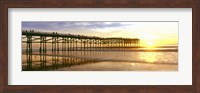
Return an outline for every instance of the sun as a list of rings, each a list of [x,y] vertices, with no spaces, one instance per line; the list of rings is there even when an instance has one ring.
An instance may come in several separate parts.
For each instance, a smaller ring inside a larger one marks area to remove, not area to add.
[[[150,47],[154,46],[154,43],[152,41],[148,41],[147,44],[148,47]]]
[[[148,44],[150,46],[154,45],[153,44],[153,42],[149,41]]]

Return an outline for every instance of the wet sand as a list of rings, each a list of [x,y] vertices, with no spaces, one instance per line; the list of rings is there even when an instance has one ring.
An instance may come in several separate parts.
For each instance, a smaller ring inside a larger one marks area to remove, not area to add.
[[[62,68],[57,69],[57,71],[178,71],[178,65],[164,64],[158,64],[146,63],[142,63],[126,62],[96,62],[98,63],[87,64],[74,66],[70,67]]]
[[[63,71],[178,71],[178,52],[151,52],[121,51],[83,51],[79,51],[69,52],[66,54],[60,51],[57,55],[51,54],[51,51],[48,51],[47,54],[42,54],[43,56],[38,52],[34,52],[31,57],[33,58],[29,61],[27,61],[27,55],[23,54],[22,57],[22,67],[24,71],[29,70],[48,71],[52,70]],[[28,65],[28,62],[32,64]],[[32,66],[29,68],[27,66]],[[42,58],[44,57],[45,59]]]

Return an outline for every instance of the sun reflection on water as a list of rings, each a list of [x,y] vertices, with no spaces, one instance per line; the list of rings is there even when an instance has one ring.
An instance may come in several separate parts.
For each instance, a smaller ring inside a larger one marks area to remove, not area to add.
[[[152,52],[147,52],[149,53],[141,53],[139,56],[139,57],[147,62],[152,63],[156,62],[158,60],[157,57],[158,55],[156,53]]]

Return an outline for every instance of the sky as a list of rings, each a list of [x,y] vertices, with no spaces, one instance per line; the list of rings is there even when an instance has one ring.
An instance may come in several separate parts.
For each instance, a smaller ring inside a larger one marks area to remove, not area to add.
[[[81,22],[75,21],[70,21],[72,22],[66,21],[40,21],[26,21],[22,22],[22,30],[31,30],[47,32],[51,32],[66,33],[90,36],[107,37],[114,37],[133,38],[139,38],[140,40],[140,45],[145,46],[159,46],[174,45],[178,45],[178,22],[104,22],[98,21],[100,22],[94,21],[90,21],[86,22],[80,21]]]

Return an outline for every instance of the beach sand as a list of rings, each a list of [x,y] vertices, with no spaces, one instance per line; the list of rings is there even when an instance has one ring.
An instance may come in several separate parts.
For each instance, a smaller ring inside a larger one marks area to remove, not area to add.
[[[178,71],[178,65],[164,64],[158,64],[146,63],[142,63],[126,62],[98,62],[96,63],[88,64],[73,66],[65,68],[66,67],[57,69],[57,71]]]

